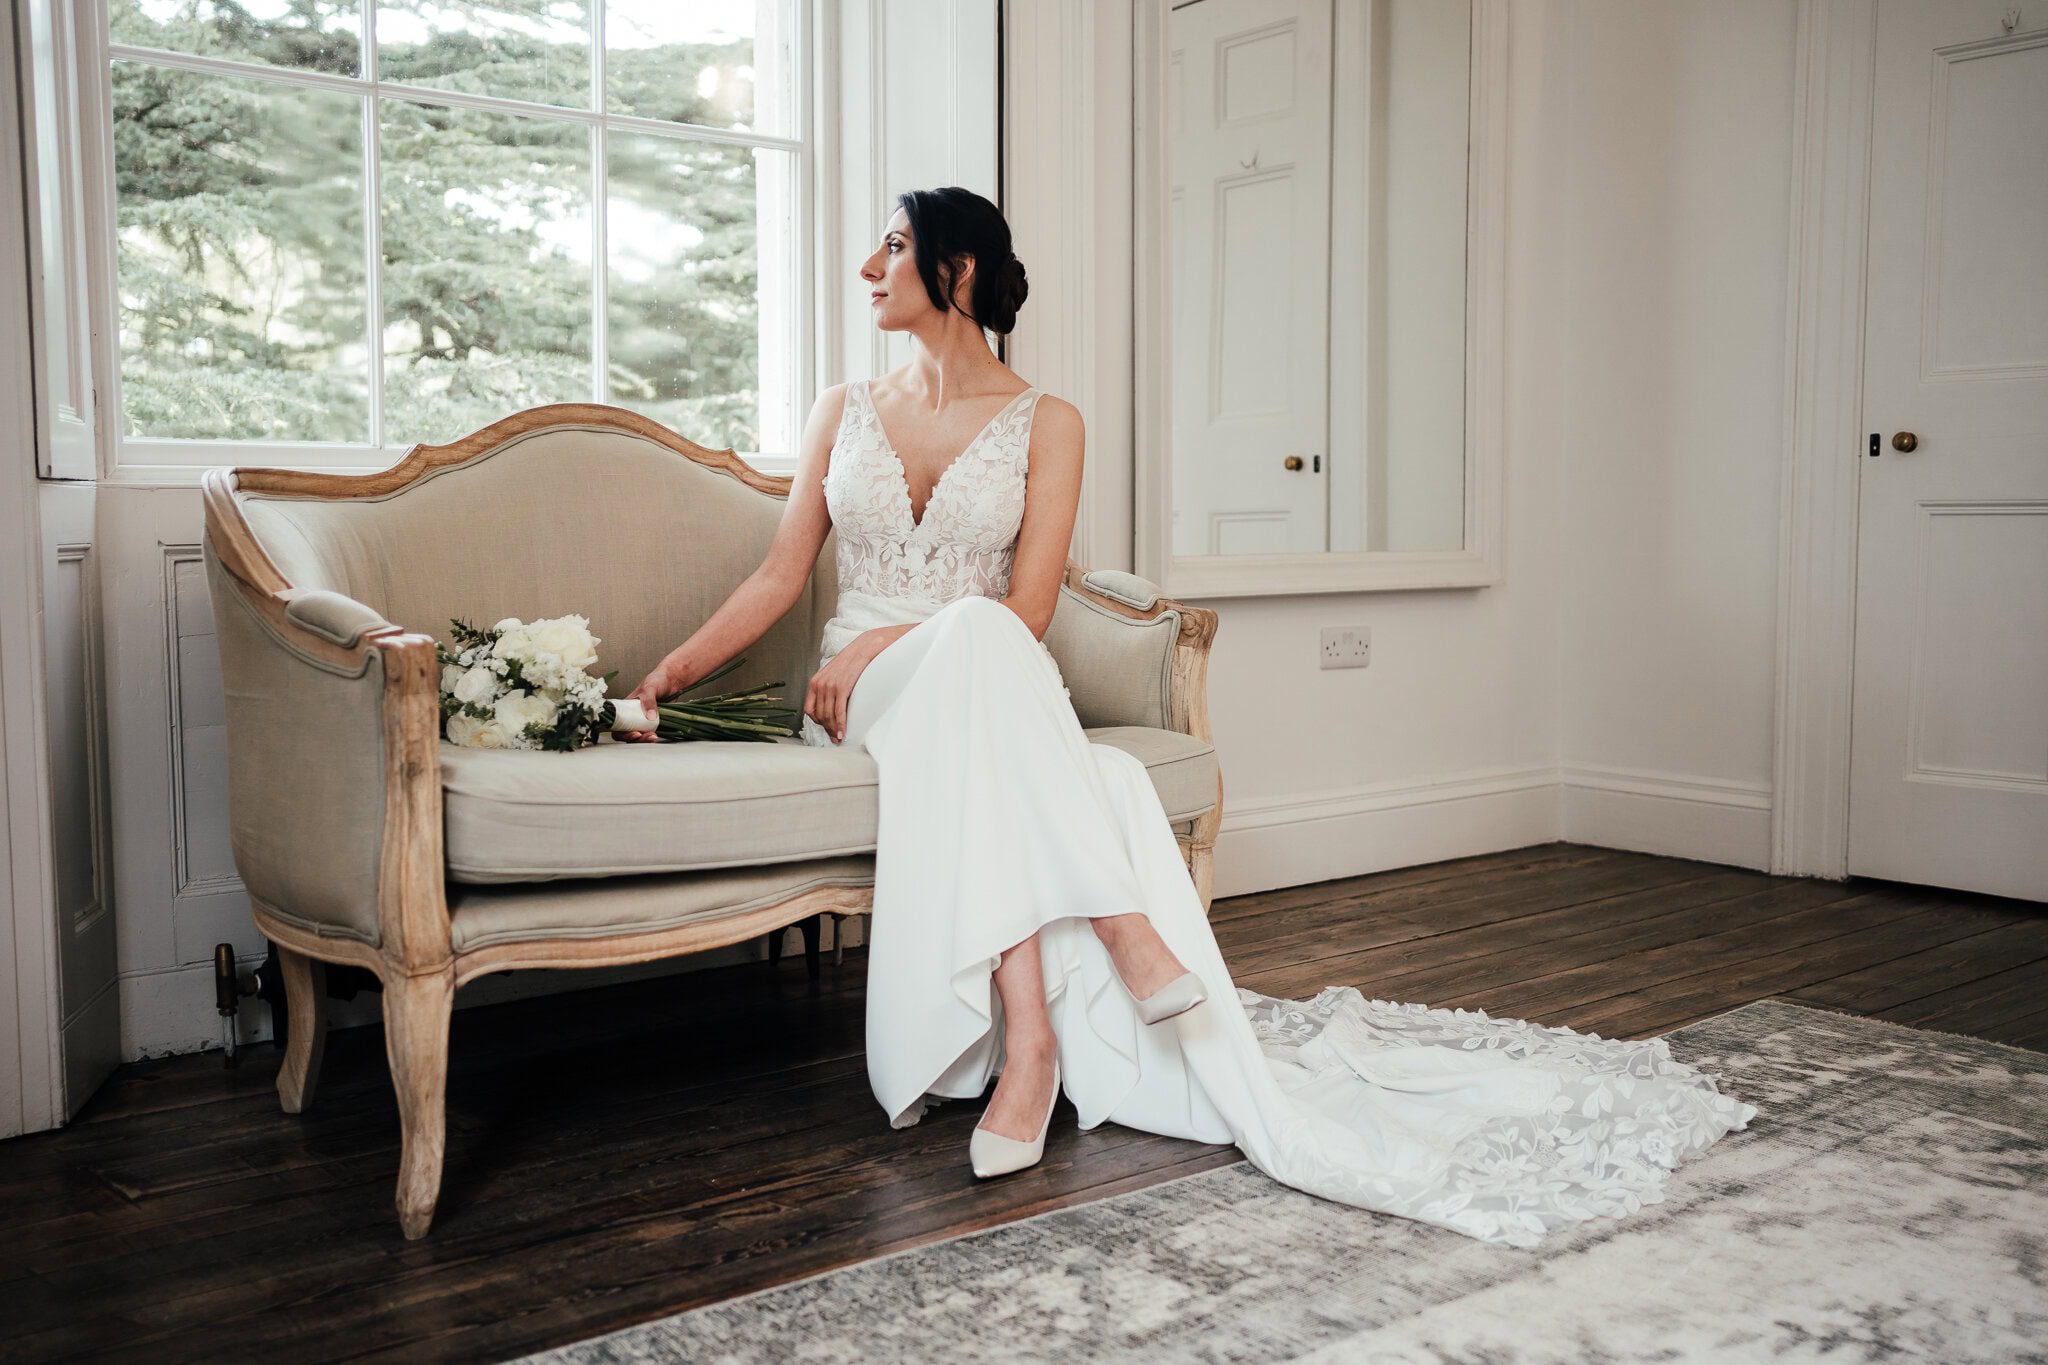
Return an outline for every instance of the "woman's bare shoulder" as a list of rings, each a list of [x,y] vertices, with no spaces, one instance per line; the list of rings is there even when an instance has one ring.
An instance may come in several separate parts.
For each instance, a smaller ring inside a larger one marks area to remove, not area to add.
[[[813,417],[834,417],[842,411],[845,400],[853,381],[846,381],[830,385],[821,390],[814,403]]]
[[[1041,391],[1039,398],[1034,401],[1035,410],[1032,421],[1034,436],[1041,432],[1056,441],[1078,443],[1085,425],[1080,410],[1070,401],[1049,392]]]

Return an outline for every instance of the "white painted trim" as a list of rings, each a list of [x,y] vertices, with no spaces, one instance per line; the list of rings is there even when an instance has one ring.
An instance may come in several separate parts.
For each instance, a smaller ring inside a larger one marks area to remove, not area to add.
[[[1231,896],[1559,840],[1760,869],[1769,863],[1772,797],[1768,784],[1731,782],[1685,774],[1589,765],[1490,768],[1435,781],[1390,781],[1342,789],[1249,800],[1227,796],[1215,862],[1217,896]]]
[[[1849,819],[1851,684],[1853,679],[1858,485],[1860,478],[1865,246],[1877,11],[1876,0],[1800,0],[1787,314],[1786,453],[1782,483],[1773,810],[1769,867],[1778,874],[1846,878]]]
[[[1511,7],[1507,0],[1472,0],[1472,53],[1468,180],[1468,264],[1466,297],[1465,546],[1460,550],[1180,557],[1171,553],[1169,301],[1160,253],[1139,250],[1133,257],[1135,344],[1135,569],[1178,598],[1203,598],[1475,587],[1500,584],[1504,577],[1506,349],[1507,110]],[[1133,8],[1133,240],[1142,243],[1164,241],[1165,159],[1159,144],[1164,117],[1163,71],[1170,0],[1137,0]]]
[[[0,973],[0,1138],[55,1127],[62,1122],[57,920],[42,622],[42,538],[36,474],[38,466],[30,298],[33,286],[26,234],[27,184],[21,121],[15,120],[0,137],[0,221],[13,226],[0,233],[0,387],[0,642],[0,823],[7,856],[7,874],[0,882]],[[19,109],[21,91],[14,39],[27,20],[16,0],[0,25],[0,108]]]
[[[1729,782],[1686,775],[1587,765],[1568,765],[1560,771],[1560,837],[1580,843],[1760,869],[1769,867],[1772,799],[1769,784]]]
[[[1559,838],[1558,771],[1552,766],[1487,769],[1432,782],[1382,782],[1348,789],[1247,800],[1227,796],[1214,861],[1216,897],[1227,897],[1550,842]]]
[[[1602,765],[1568,764],[1558,771],[1561,785],[1754,810],[1768,811],[1772,805],[1772,795],[1769,783],[1732,781],[1665,772]]]

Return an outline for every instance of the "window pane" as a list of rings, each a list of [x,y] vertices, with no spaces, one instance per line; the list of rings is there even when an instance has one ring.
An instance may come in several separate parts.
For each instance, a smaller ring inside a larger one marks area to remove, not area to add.
[[[609,136],[608,255],[608,399],[662,422],[697,443],[751,452],[791,446],[785,415],[797,356],[787,337],[793,264],[782,249],[794,217],[785,196],[794,160],[793,155],[652,135],[613,132]],[[771,263],[764,282],[763,256]]]
[[[368,433],[368,352],[364,298],[365,241],[361,98],[179,71],[121,60],[112,66],[124,429],[136,436],[365,441]]]
[[[552,401],[588,401],[592,396],[592,280],[589,130],[575,124],[389,100],[380,111],[385,377],[383,441],[390,444],[449,440],[526,406]]]
[[[608,0],[605,15],[607,105],[612,112],[783,136],[794,136],[793,11],[787,0],[700,0],[684,5],[671,0]]]
[[[109,15],[113,42],[353,76],[360,74],[360,7],[356,0],[111,0]]]
[[[477,94],[583,108],[591,108],[590,0],[378,0],[377,37],[380,79]]]

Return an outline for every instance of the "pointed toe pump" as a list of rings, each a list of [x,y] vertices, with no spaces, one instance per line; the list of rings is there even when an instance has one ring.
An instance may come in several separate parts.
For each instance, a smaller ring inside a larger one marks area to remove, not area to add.
[[[1054,1059],[1052,1090],[1045,1117],[1034,1140],[1028,1142],[1010,1138],[976,1124],[970,1139],[970,1160],[977,1178],[988,1178],[1024,1169],[1035,1164],[1041,1159],[1053,1109],[1061,1092],[1060,1064]]]
[[[1158,1023],[1182,1013],[1206,1000],[1206,992],[1196,972],[1188,971],[1148,997],[1135,1000],[1139,1016],[1148,1024]]]

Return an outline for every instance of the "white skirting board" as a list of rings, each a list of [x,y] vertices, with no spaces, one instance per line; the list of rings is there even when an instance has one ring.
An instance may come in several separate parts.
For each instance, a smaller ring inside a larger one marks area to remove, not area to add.
[[[1559,837],[1556,767],[1493,769],[1429,783],[1399,782],[1277,798],[1242,800],[1227,795],[1214,861],[1214,894],[1220,898],[1551,842]]]
[[[1579,766],[1562,769],[1560,787],[1561,837],[1569,841],[1765,870],[1772,865],[1772,796],[1768,784],[1742,784],[1631,770]]]

